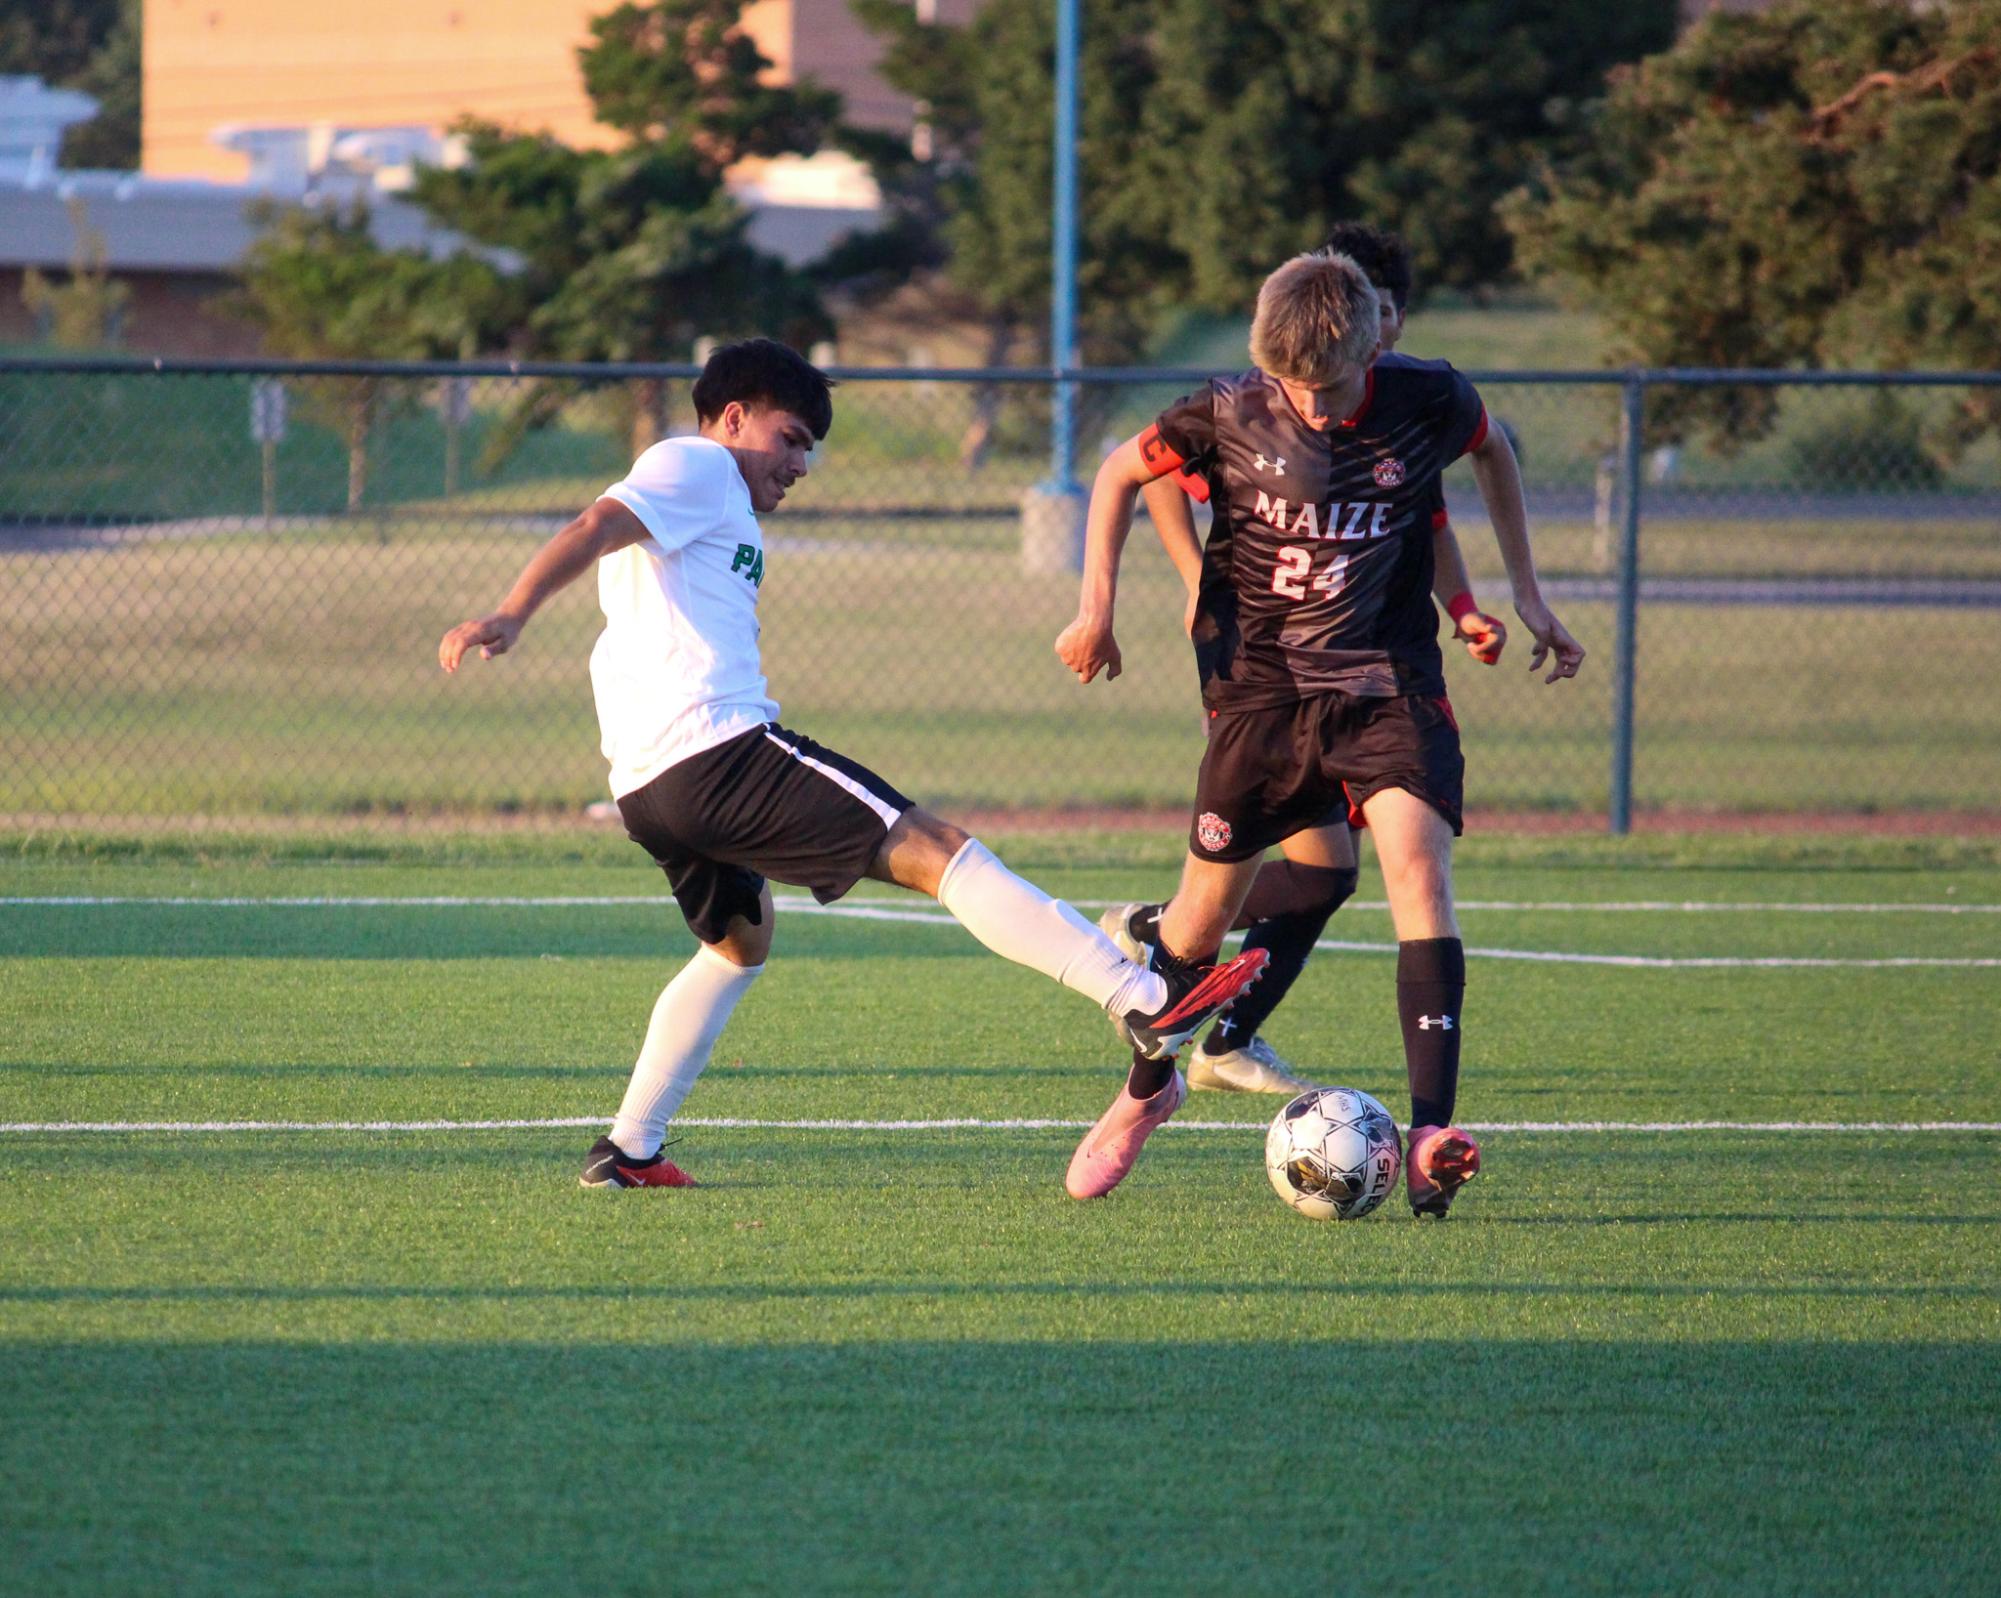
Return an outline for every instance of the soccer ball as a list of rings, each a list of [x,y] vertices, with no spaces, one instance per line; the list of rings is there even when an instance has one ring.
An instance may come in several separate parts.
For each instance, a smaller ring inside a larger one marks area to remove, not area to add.
[[[1393,1190],[1403,1165],[1399,1131],[1384,1106],[1368,1094],[1348,1088],[1315,1089],[1293,1099],[1273,1118],[1266,1141],[1266,1171],[1275,1191],[1290,1207],[1314,1219],[1355,1219],[1373,1212]]]

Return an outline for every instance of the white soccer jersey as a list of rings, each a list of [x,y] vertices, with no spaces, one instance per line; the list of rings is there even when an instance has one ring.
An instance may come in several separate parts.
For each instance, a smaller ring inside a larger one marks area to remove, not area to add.
[[[608,622],[590,657],[593,687],[614,798],[633,792],[676,763],[775,719],[778,712],[761,669],[757,601],[764,568],[763,544],[745,481],[728,449],[703,437],[666,439],[646,450],[623,480],[604,491],[637,515],[650,536],[598,562],[599,599]]]

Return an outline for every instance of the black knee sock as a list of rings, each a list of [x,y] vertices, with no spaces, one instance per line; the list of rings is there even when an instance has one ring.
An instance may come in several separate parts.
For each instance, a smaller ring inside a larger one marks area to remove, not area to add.
[[[1358,870],[1279,863],[1292,868],[1285,876],[1286,907],[1258,916],[1244,941],[1244,949],[1261,948],[1268,952],[1268,963],[1256,983],[1222,1017],[1201,1045],[1207,1053],[1223,1053],[1250,1042],[1295,983],[1332,914],[1354,893],[1358,882]],[[1253,898],[1270,870],[1269,866],[1260,872]]]
[[[1150,1060],[1135,1050],[1126,1085],[1128,1091],[1134,1098],[1143,1100],[1151,1098],[1167,1085],[1175,1069],[1174,1059]]]
[[[1233,930],[1241,930],[1280,917],[1312,912],[1333,899],[1329,912],[1354,893],[1358,880],[1358,869],[1305,864],[1282,858],[1263,863],[1233,924]]]
[[[1461,1041],[1461,1011],[1465,985],[1464,943],[1455,937],[1400,942],[1399,949],[1397,992],[1412,1108],[1410,1127],[1449,1124],[1455,1108]]]

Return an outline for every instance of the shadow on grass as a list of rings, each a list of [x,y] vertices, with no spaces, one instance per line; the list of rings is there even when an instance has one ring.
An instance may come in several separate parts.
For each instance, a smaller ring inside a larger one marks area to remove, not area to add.
[[[0,958],[164,958],[440,961],[505,958],[630,958],[678,962],[692,957],[696,947],[670,897],[658,905],[619,905],[592,912],[569,907],[489,906],[224,907],[157,905],[0,907]],[[954,923],[942,920],[927,939],[915,923],[878,923],[777,912],[780,959],[788,952],[820,959],[871,958],[886,952],[913,959],[991,958]],[[912,895],[908,907],[920,911],[931,902]]]
[[[1995,1367],[1986,1350],[1941,1344],[1513,1341],[1170,1343],[888,1341],[751,1345],[149,1343],[13,1343],[0,1363],[1,1457],[12,1580],[38,1595],[148,1589],[181,1593],[463,1592],[1032,1594],[1062,1592],[1240,1593],[1356,1579],[1381,1592],[1972,1591],[1992,1576]]]

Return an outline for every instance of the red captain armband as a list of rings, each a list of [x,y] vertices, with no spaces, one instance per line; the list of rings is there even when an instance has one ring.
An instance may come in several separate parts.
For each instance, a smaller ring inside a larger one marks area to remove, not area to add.
[[[1444,530],[1450,524],[1449,510],[1442,505],[1432,513],[1431,522],[1434,533]]]
[[[1142,461],[1155,478],[1178,472],[1186,463],[1185,459],[1160,436],[1157,424],[1149,424],[1136,439]]]
[[[1210,488],[1207,478],[1203,475],[1185,470],[1179,470],[1174,475],[1175,485],[1189,498],[1197,503],[1207,503],[1210,497]]]
[[[1470,453],[1481,445],[1487,435],[1489,427],[1489,416],[1483,405],[1479,420],[1474,430],[1460,451],[1460,456]]]
[[[1445,607],[1450,618],[1457,624],[1468,614],[1478,612],[1478,605],[1470,592],[1463,591],[1448,600]]]

